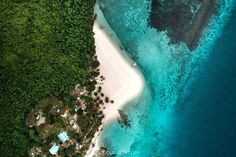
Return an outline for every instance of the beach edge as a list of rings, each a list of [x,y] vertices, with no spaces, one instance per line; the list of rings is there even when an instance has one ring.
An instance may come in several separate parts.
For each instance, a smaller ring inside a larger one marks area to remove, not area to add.
[[[99,141],[102,129],[106,126],[116,118],[118,114],[117,110],[121,109],[129,102],[133,100],[141,95],[144,87],[144,78],[138,67],[134,66],[135,63],[128,55],[114,31],[111,29],[97,3],[96,4],[94,10],[96,16],[96,20],[93,27],[94,35],[95,40],[96,54],[100,63],[100,70],[101,76],[105,76],[105,80],[101,84],[104,94],[108,96],[112,100],[114,100],[114,103],[107,103],[102,109],[104,114],[104,118],[102,124],[99,129],[95,134],[90,145],[90,147],[85,156],[86,157],[93,157],[100,148],[100,144]]]

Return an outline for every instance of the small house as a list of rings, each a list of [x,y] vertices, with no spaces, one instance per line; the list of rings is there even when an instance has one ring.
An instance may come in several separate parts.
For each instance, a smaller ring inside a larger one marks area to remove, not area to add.
[[[57,144],[55,142],[53,145],[49,150],[49,152],[53,155],[57,155],[57,153],[59,150],[59,146],[55,145]]]
[[[61,132],[58,136],[60,140],[64,143],[68,140],[69,140],[69,138],[67,134],[67,132],[63,131],[65,132]]]

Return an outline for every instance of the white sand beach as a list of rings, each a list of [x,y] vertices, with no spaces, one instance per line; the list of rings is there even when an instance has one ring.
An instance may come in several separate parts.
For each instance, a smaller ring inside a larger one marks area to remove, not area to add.
[[[118,38],[107,23],[101,11],[97,4],[95,8],[95,12],[97,15],[97,19],[94,25],[93,30],[95,34],[94,36],[95,40],[96,52],[98,59],[100,63],[100,69],[101,75],[105,77],[102,87],[103,93],[111,99],[109,100],[114,100],[114,103],[110,103],[106,104],[103,110],[105,117],[104,116],[103,124],[100,129],[111,121],[117,118],[118,112],[117,110],[122,108],[126,103],[139,96],[142,92],[144,83],[143,78],[141,74],[136,67],[132,67],[133,62],[126,57],[122,56],[124,53],[120,46],[121,46],[120,42]],[[99,148],[99,136],[102,131],[98,131],[95,135],[89,150],[88,151],[86,157],[91,157],[96,154],[96,152]]]

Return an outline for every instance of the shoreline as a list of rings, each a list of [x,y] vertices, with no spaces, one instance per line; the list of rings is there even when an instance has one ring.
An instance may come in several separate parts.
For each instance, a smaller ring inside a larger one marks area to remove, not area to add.
[[[126,52],[118,38],[109,25],[105,19],[102,12],[99,7],[96,3],[94,11],[97,16],[97,18],[94,24],[93,30],[95,34],[94,37],[95,38],[96,54],[100,63],[100,74],[106,78],[102,83],[102,89],[105,95],[109,97],[111,101],[114,100],[114,103],[108,103],[104,105],[105,109],[102,109],[104,114],[104,118],[102,124],[99,128],[91,142],[90,147],[85,156],[86,157],[92,157],[100,148],[99,142],[100,134],[104,126],[106,126],[117,117],[118,113],[117,109],[122,109],[125,104],[141,95],[144,85],[144,79],[142,75],[136,67],[132,67],[133,61],[126,54]]]

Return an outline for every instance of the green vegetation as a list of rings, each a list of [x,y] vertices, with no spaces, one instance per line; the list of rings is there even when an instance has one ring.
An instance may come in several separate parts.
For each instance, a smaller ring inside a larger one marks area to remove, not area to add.
[[[86,105],[83,96],[85,95],[78,95],[79,100],[74,99],[72,104],[66,104],[65,99],[61,97],[52,96],[42,100],[27,114],[26,120],[26,124],[29,130],[28,131],[30,147],[28,149],[28,156],[33,156],[32,154],[40,156],[45,156],[43,155],[51,156],[48,151],[53,144],[53,143],[57,143],[60,147],[59,156],[63,157],[68,156],[84,156],[91,142],[92,138],[99,127],[103,118],[103,114],[99,110],[96,101],[87,101]],[[60,145],[60,141],[58,137],[58,134],[65,131],[68,133],[69,139],[66,143]],[[86,95],[86,91],[84,94]]]
[[[0,2],[1,13],[0,14],[0,107],[0,156],[6,157],[9,156],[26,156],[27,150],[34,140],[39,143],[43,140],[39,136],[35,136],[36,130],[27,128],[25,125],[26,116],[37,103],[44,98],[54,95],[62,98],[65,103],[70,104],[74,101],[69,95],[69,91],[78,83],[89,92],[88,97],[95,88],[96,81],[92,78],[97,77],[99,73],[96,67],[100,65],[94,56],[95,52],[92,28],[93,24],[93,12],[94,0],[65,0],[61,1],[55,0],[5,0]],[[81,125],[87,125],[81,120]],[[45,118],[53,120],[50,116]]]

